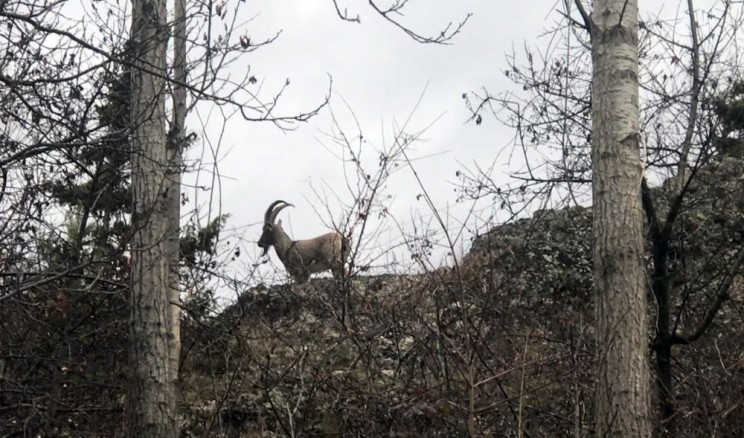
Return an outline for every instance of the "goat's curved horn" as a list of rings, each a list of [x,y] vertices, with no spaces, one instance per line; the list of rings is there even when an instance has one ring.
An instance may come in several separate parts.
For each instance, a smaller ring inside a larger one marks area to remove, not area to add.
[[[277,205],[282,203],[287,204],[285,201],[281,200],[276,200],[278,201],[273,202],[268,208],[265,213],[264,221],[268,223],[272,223],[275,218],[275,216],[272,218],[271,214],[273,209],[274,209]]]
[[[271,214],[270,219],[270,223],[274,223],[279,212],[283,209],[287,207],[294,207],[294,205],[290,203],[285,202],[284,205],[282,205],[276,208]]]

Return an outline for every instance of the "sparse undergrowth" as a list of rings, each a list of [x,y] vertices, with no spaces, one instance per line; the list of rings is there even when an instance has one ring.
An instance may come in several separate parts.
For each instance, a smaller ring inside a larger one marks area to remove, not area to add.
[[[436,436],[530,436],[593,436],[594,334],[591,256],[591,209],[542,210],[530,218],[496,227],[476,239],[457,269],[443,268],[420,275],[357,276],[340,285],[329,278],[316,278],[305,284],[262,286],[244,292],[237,301],[216,316],[192,315],[183,319],[180,400],[180,426],[183,436],[384,436],[395,437]],[[0,363],[0,435],[24,428],[51,431],[57,436],[114,435],[122,429],[126,403],[126,289],[117,289],[96,294],[71,289],[68,294],[46,297],[27,294],[3,307],[5,362]],[[674,257],[670,261],[672,307],[681,334],[698,326],[719,295],[721,273],[732,267],[744,242],[740,225],[744,219],[744,188],[737,179],[744,173],[740,160],[724,159],[699,172],[681,211],[683,219],[674,231]],[[744,411],[740,394],[744,383],[744,342],[740,335],[744,322],[744,286],[738,274],[706,332],[691,344],[673,346],[677,436],[744,436]],[[649,311],[654,322],[658,307],[649,293]],[[661,200],[666,189],[664,185],[653,192]],[[39,387],[56,397],[39,396]],[[649,341],[654,339],[654,327],[649,327]],[[76,351],[62,347],[80,344]]]
[[[530,218],[496,228],[475,240],[459,269],[445,268],[422,275],[357,277],[340,286],[329,279],[315,279],[304,285],[283,285],[251,289],[208,325],[188,324],[183,345],[194,344],[184,361],[182,390],[184,433],[189,436],[389,436],[517,436],[520,430],[527,436],[593,436],[594,347],[591,266],[591,209],[577,208],[543,211]],[[743,325],[741,280],[737,276],[728,301],[706,334],[693,344],[674,348],[678,436],[742,436],[744,419],[740,390],[744,385],[744,346],[738,333]],[[678,251],[674,273],[679,276],[674,308],[680,309],[679,324],[694,324],[706,310],[715,288],[710,265],[729,263],[744,239],[734,224],[741,224],[742,205],[740,189],[700,184],[686,203],[684,227],[675,232],[684,233],[686,245]],[[714,172],[736,171],[741,165],[723,162]],[[654,299],[649,295],[649,312],[656,314]]]

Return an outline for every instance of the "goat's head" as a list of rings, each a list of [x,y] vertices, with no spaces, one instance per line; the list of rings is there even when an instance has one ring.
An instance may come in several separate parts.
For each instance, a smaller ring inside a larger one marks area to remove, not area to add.
[[[282,228],[281,220],[275,223],[276,217],[281,210],[285,208],[294,205],[278,199],[269,206],[265,213],[264,222],[262,230],[262,234],[257,243],[259,247],[263,249],[262,257],[266,255],[270,247],[276,244],[276,240],[277,232],[283,231]]]

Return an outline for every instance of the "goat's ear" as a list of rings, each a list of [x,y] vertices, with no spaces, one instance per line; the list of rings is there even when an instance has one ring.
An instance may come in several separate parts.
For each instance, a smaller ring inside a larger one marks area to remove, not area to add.
[[[276,224],[281,227],[282,225],[282,221],[280,218]]]

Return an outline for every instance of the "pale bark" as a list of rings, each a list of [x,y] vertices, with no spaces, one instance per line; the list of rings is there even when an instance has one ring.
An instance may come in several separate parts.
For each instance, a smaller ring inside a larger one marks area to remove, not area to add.
[[[596,296],[598,363],[596,403],[596,436],[647,437],[651,436],[647,316],[640,188],[642,169],[640,149],[638,75],[638,0],[596,0],[593,5],[591,20],[593,75],[592,89],[593,243],[594,276]]]
[[[171,357],[174,334],[173,313],[170,301],[173,287],[170,264],[169,238],[175,230],[170,222],[169,207],[172,196],[179,196],[169,188],[167,162],[168,158],[165,128],[165,89],[167,30],[165,0],[132,0],[131,48],[133,57],[132,80],[132,179],[133,201],[132,225],[134,233],[131,245],[132,257],[132,273],[129,368],[130,372],[127,415],[128,437],[173,437],[177,436],[176,415],[176,389]]]
[[[173,379],[178,380],[179,363],[181,346],[180,339],[180,318],[181,310],[178,272],[180,248],[180,231],[181,183],[182,155],[185,145],[185,123],[187,108],[187,93],[184,85],[187,79],[186,68],[186,25],[185,0],[174,0],[174,36],[173,40],[174,58],[173,68],[175,81],[172,94],[173,104],[173,117],[168,142],[168,164],[169,198],[168,219],[172,230],[168,238],[169,248],[169,258],[171,266],[170,297],[172,306],[173,332],[173,341],[170,352],[171,370],[174,374]]]

